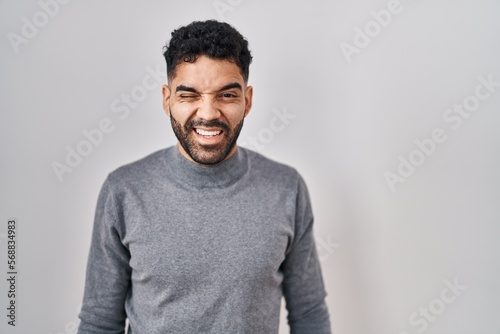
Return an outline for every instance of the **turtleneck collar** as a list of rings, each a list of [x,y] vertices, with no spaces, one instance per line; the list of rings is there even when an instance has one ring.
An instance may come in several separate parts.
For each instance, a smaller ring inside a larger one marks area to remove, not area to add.
[[[242,178],[247,173],[249,166],[247,152],[243,149],[238,147],[235,153],[228,159],[216,165],[210,166],[203,166],[189,160],[180,153],[177,144],[167,149],[165,153],[166,165],[169,167],[168,174],[178,182],[185,185],[186,187],[199,189],[208,188],[225,188],[233,184]]]

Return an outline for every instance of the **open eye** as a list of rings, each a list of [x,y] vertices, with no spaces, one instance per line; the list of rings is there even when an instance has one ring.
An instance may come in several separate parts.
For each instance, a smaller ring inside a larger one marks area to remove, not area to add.
[[[224,99],[235,99],[239,96],[235,94],[230,92],[225,92],[221,94],[220,93],[220,97]]]

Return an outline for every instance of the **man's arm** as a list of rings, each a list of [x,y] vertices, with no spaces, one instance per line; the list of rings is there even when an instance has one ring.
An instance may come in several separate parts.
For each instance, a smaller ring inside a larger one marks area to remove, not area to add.
[[[92,333],[107,334],[124,334],[126,315],[124,305],[130,285],[130,277],[131,269],[129,265],[130,253],[121,241],[123,237],[123,220],[108,179],[102,187],[97,204],[90,251],[88,260],[84,296],[81,312],[79,316],[81,320],[77,334],[88,334]]]
[[[325,301],[326,293],[324,287],[313,235],[313,217],[308,192],[303,179],[299,176],[298,188],[295,211],[295,235],[283,264],[284,280],[284,295],[288,312],[288,321],[292,334],[331,334],[328,310]]]

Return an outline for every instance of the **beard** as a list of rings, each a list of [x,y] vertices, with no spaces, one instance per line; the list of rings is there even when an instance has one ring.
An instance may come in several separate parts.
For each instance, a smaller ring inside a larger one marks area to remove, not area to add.
[[[198,119],[190,120],[183,127],[173,116],[170,112],[170,118],[173,131],[179,142],[191,159],[200,164],[205,165],[214,165],[224,161],[235,146],[243,125],[244,117],[232,130],[226,123],[214,120],[209,121]],[[203,145],[196,141],[194,127],[201,127],[207,128],[214,127],[222,129],[223,131],[221,135],[224,137],[220,142],[212,145]]]

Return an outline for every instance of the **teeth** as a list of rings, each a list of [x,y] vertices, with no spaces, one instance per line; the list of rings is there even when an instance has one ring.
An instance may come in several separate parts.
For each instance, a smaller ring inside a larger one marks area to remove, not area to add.
[[[213,136],[217,135],[221,133],[221,131],[208,131],[200,129],[196,129],[196,132],[201,135],[206,136]]]

